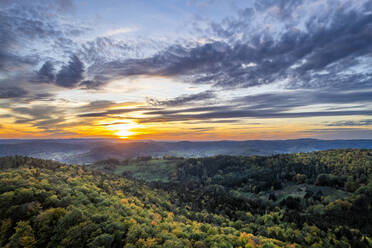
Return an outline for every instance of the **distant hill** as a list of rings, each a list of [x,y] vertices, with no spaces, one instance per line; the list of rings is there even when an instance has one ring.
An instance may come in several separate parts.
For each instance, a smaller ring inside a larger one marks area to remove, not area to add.
[[[0,140],[0,156],[18,155],[31,156],[36,158],[51,159],[61,162],[82,164],[110,158],[122,159],[131,158],[142,156],[152,156],[157,157],[166,155],[187,157],[201,157],[219,155],[267,155],[315,151],[345,148],[372,148],[372,140],[328,140],[306,139],[284,140],[266,140],[232,141],[204,141],[200,142],[190,141],[169,142],[159,141],[126,141],[106,139],[52,139],[48,140]]]

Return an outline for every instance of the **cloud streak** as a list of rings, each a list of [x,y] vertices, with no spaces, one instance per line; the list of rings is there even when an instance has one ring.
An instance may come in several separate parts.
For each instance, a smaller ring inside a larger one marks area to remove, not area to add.
[[[202,120],[218,119],[255,118],[261,119],[288,118],[297,118],[320,117],[350,116],[357,115],[355,116],[364,115],[372,115],[372,110],[358,110],[336,111],[318,111],[296,112],[279,112],[271,110],[244,110],[234,109],[226,107],[225,111],[212,111],[204,113],[186,114],[190,110],[179,110],[179,113],[168,114],[165,112],[157,112],[158,117],[144,118],[136,118],[140,123],[159,122],[172,122],[179,121]]]
[[[362,119],[364,120],[354,121],[337,121],[339,122],[326,123],[327,126],[343,127],[347,127],[364,126],[368,126],[366,127],[372,126],[372,119]]]
[[[216,98],[216,94],[214,92],[210,91],[206,91],[204,92],[193,94],[188,94],[177,97],[173,99],[165,100],[162,101],[152,98],[147,99],[147,101],[150,105],[159,106],[178,106],[183,105],[187,103],[193,103],[207,100]]]
[[[108,31],[104,33],[104,36],[112,36],[120,34],[124,34],[137,31],[139,29],[136,27],[123,27],[121,28],[113,29]]]

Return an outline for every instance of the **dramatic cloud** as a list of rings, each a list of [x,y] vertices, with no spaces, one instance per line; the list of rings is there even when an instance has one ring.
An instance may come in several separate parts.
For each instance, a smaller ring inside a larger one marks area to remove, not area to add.
[[[142,75],[156,75],[180,78],[185,81],[200,84],[211,84],[223,87],[247,87],[273,83],[280,80],[287,81],[289,87],[302,88],[335,86],[331,83],[342,85],[348,83],[352,80],[354,85],[370,86],[371,74],[354,72],[352,76],[347,72],[362,64],[367,55],[371,53],[372,36],[371,31],[372,14],[367,1],[362,1],[358,4],[336,4],[331,1],[325,3],[305,1],[263,1],[257,3],[254,7],[240,10],[238,17],[228,18],[220,23],[210,23],[208,31],[215,35],[215,42],[212,38],[207,44],[194,43],[186,44],[181,43],[165,47],[161,45],[150,49],[160,52],[144,58],[148,45],[143,47],[125,42],[115,41],[106,37],[101,37],[85,44],[79,49],[80,56],[88,63],[87,78],[80,85],[87,88],[98,88],[113,79]],[[76,87],[83,80],[81,62],[74,54],[73,60],[58,73],[56,83],[63,87]],[[63,39],[58,31],[46,25],[39,26],[35,24],[26,31],[20,32],[30,38],[41,37],[53,37]],[[308,14],[301,18],[299,15],[305,8]],[[320,5],[327,9],[327,15],[321,9]],[[43,16],[38,12],[39,19],[44,20]],[[51,79],[53,74],[48,74],[47,79]],[[264,22],[271,28],[265,27]],[[73,34],[72,28],[68,31]],[[4,40],[4,44],[10,43]]]
[[[61,70],[58,73],[56,77],[56,84],[63,87],[70,88],[77,86],[83,78],[84,69],[84,65],[76,55],[72,55],[69,62],[67,65],[62,66]]]
[[[306,5],[313,6],[307,1],[281,1],[276,5],[272,3],[258,6],[256,10],[252,9],[241,11],[240,18],[227,20],[222,24],[212,24],[213,31],[224,40],[191,46],[177,45],[171,46],[151,57],[140,59],[131,59],[109,62],[102,65],[100,71],[103,75],[114,78],[141,75],[157,75],[175,77],[179,77],[188,82],[210,84],[225,87],[247,87],[272,83],[287,80],[290,87],[305,88],[333,86],[328,82],[331,77],[333,82],[338,81],[340,85],[354,79],[353,84],[366,84],[370,87],[371,74],[357,73],[353,69],[358,66],[363,66],[363,60],[368,58],[372,51],[372,14],[367,3],[352,8],[346,4],[342,5],[327,3],[327,8],[336,8],[325,16],[323,12],[308,11],[311,15],[300,22],[303,26],[295,26],[294,22],[299,20],[291,18],[285,19],[293,9],[304,9]],[[279,12],[277,19],[271,19],[267,25],[274,25],[273,30],[255,26],[262,22],[262,15],[275,11]],[[260,32],[249,33],[241,28],[246,24],[247,19],[251,20],[250,30],[256,27]],[[274,31],[275,22],[282,22],[281,32]],[[244,30],[244,39],[234,37]],[[347,75],[352,69],[353,75]]]
[[[372,14],[366,4],[357,8],[350,8],[347,4],[339,6],[328,5],[336,8],[331,14],[325,16],[316,12],[310,17],[304,20],[302,29],[292,26],[287,27],[283,26],[280,33],[269,30],[254,33],[241,39],[232,39],[188,47],[177,45],[169,48],[150,58],[107,63],[103,67],[102,72],[118,76],[149,75],[176,76],[195,83],[206,83],[226,87],[245,87],[268,84],[281,80],[287,80],[290,86],[300,88],[325,87],[334,86],[328,82],[331,77],[333,83],[337,81],[340,86],[353,79],[353,85],[367,84],[370,88],[371,74],[357,73],[353,69],[359,65],[361,66],[371,53],[372,49]],[[239,32],[241,23],[237,20],[230,20],[228,27],[230,37],[236,37],[230,32]],[[294,2],[290,1],[276,6],[278,12],[283,14],[280,18],[287,15],[282,13],[290,11]],[[262,17],[259,12],[252,17],[252,11],[245,11],[240,14],[249,16],[243,18],[254,19],[253,23],[259,22]],[[274,19],[267,25],[273,25],[279,21]],[[304,8],[309,3],[305,1],[300,8]],[[294,8],[301,4],[297,1]],[[352,69],[352,76],[348,75]],[[250,28],[256,27],[250,24]],[[263,30],[259,26],[257,30]]]
[[[51,83],[54,82],[55,78],[55,69],[53,63],[49,61],[48,61],[43,64],[43,65],[37,73],[37,80],[41,82]]]

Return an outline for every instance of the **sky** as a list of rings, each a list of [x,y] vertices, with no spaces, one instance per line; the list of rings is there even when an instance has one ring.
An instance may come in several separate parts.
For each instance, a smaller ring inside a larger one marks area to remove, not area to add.
[[[328,139],[372,139],[372,0],[183,0],[32,0],[0,0],[0,138],[119,138],[125,140],[230,140],[311,138]]]

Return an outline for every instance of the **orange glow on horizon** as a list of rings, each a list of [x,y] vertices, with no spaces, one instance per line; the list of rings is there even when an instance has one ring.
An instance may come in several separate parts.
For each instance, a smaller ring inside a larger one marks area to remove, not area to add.
[[[8,120],[8,123],[2,123],[0,130],[0,138],[78,138],[106,138],[128,140],[167,140],[171,141],[184,140],[196,141],[199,140],[211,141],[216,140],[262,140],[285,139],[309,138],[314,137],[311,130],[327,130],[327,126],[318,125],[314,123],[313,125],[306,125],[302,122],[287,124],[283,121],[267,120],[259,120],[255,123],[250,124],[242,122],[238,124],[218,123],[206,123],[162,122],[140,123],[141,116],[137,114],[126,117],[122,116],[113,117],[102,119],[82,119],[77,121],[73,119],[64,123],[60,128],[61,132],[53,133],[53,129],[45,130],[33,126],[29,124],[15,124]],[[360,127],[361,130],[366,130]]]
[[[127,139],[131,136],[135,135],[137,133],[133,131],[133,129],[138,127],[138,124],[132,121],[130,122],[118,124],[111,124],[113,125],[108,124],[108,129],[112,131],[117,136],[122,139]]]

